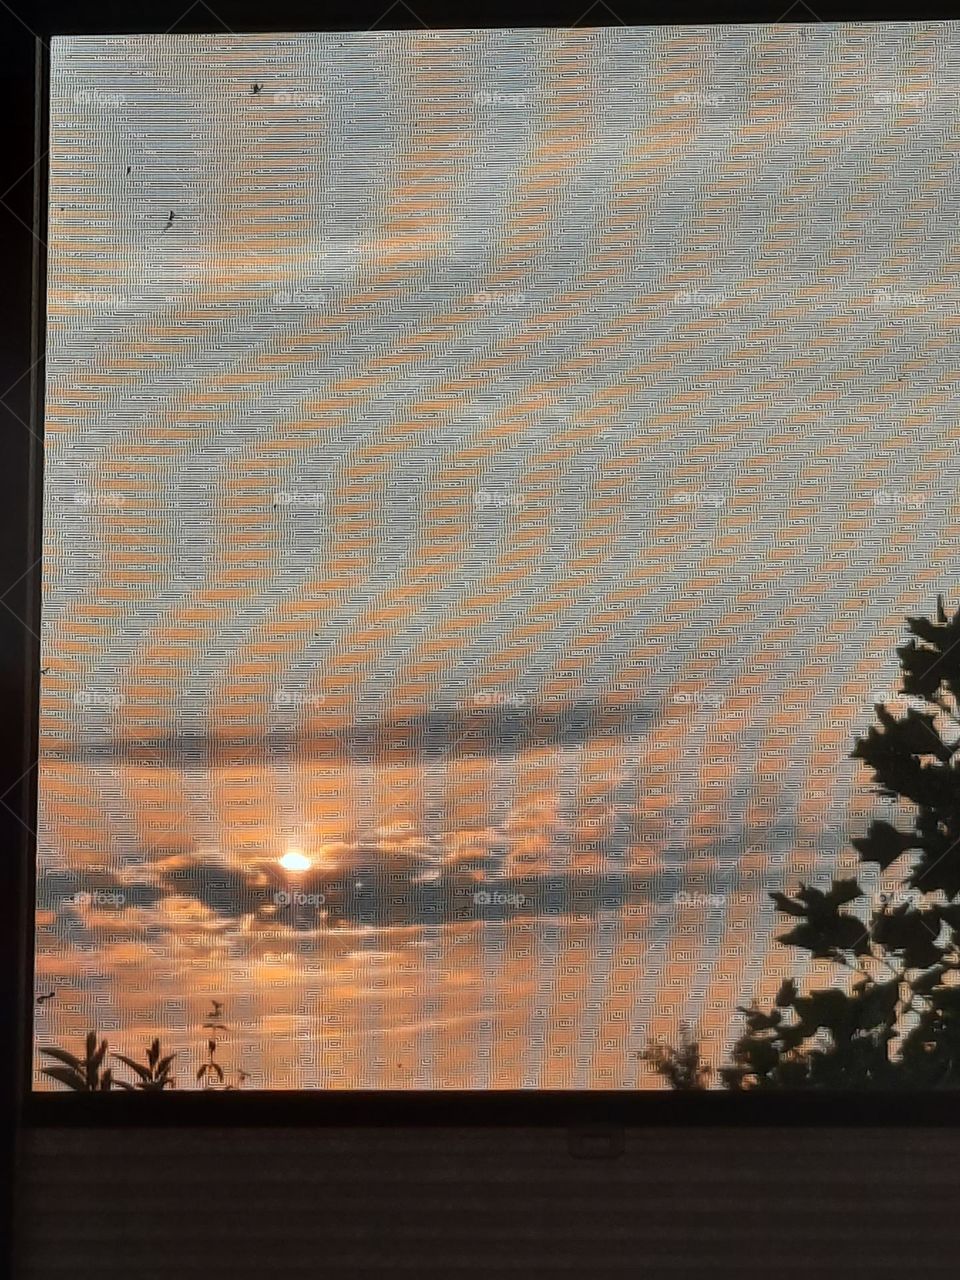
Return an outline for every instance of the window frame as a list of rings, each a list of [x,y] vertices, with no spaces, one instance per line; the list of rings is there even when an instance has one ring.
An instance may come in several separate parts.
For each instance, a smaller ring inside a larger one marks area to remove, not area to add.
[[[231,31],[202,0],[180,14],[180,4],[141,0],[134,15],[113,0],[97,0],[78,13],[69,0],[50,0],[31,32],[20,18],[2,51],[13,121],[33,124],[15,137],[11,155],[16,180],[0,198],[0,215],[8,215],[8,246],[21,256],[7,283],[10,388],[0,399],[6,417],[9,445],[0,483],[8,523],[0,617],[10,696],[1,734],[5,789],[0,797],[0,823],[12,856],[2,859],[4,929],[0,965],[19,978],[10,982],[5,1092],[14,1124],[40,1127],[143,1126],[470,1126],[637,1127],[692,1126],[767,1127],[940,1126],[960,1123],[960,1111],[934,1093],[730,1092],[496,1090],[483,1091],[253,1090],[233,1093],[193,1090],[156,1095],[120,1092],[88,1095],[32,1090],[34,937],[39,671],[40,571],[46,277],[47,159],[50,38],[61,35],[154,33],[201,34],[384,30],[635,25],[699,25],[819,21],[939,21],[954,18],[947,5],[920,1],[905,18],[861,3],[820,5],[816,15],[800,0],[784,11],[781,3],[708,4],[683,0],[666,15],[649,3],[611,8],[603,0],[562,6],[467,2],[458,6],[417,0],[415,13],[405,0],[380,5],[333,0],[322,28],[311,5],[280,0],[269,7],[246,0],[230,4]]]

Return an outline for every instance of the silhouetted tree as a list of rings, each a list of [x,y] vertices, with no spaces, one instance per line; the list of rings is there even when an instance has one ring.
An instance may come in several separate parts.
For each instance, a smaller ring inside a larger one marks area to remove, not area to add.
[[[908,618],[911,639],[897,651],[908,709],[898,717],[881,703],[875,708],[879,722],[857,741],[852,755],[872,768],[876,794],[907,809],[906,830],[887,820],[873,820],[865,836],[852,841],[862,863],[900,872],[900,888],[858,916],[850,907],[867,896],[856,878],[835,880],[827,890],[801,885],[793,897],[774,892],[776,905],[794,924],[777,941],[830,961],[856,976],[852,982],[802,995],[793,979],[783,983],[771,1009],[745,1008],[746,1030],[733,1048],[732,1064],[719,1073],[729,1089],[818,1088],[960,1088],[960,771],[956,765],[960,744],[960,609],[949,618],[939,597],[936,619]]]

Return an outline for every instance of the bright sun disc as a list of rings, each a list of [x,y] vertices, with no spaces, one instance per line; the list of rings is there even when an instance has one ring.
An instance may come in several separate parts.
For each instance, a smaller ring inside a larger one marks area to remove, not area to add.
[[[298,850],[292,850],[281,856],[280,863],[286,870],[293,871],[303,871],[309,869],[311,865],[310,860],[303,853]]]

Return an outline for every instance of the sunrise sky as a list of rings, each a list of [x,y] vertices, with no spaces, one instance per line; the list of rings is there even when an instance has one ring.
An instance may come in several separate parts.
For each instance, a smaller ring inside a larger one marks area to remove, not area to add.
[[[635,1053],[689,1022],[717,1063],[739,1027],[734,1007],[800,971],[766,894],[854,868],[850,845],[878,806],[849,751],[878,699],[894,698],[904,615],[931,611],[938,591],[958,605],[957,243],[958,37],[955,23],[68,38],[53,41],[52,70],[37,959],[37,1044],[72,1044],[92,1027],[136,1057],[155,1034],[179,1054],[178,1087],[194,1087],[213,999],[224,1004],[218,1059],[250,1088],[628,1088],[659,1085]]]

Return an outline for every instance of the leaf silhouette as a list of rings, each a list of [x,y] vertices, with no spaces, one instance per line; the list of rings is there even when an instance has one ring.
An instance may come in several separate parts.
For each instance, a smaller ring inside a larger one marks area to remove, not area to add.
[[[87,1091],[87,1085],[83,1076],[68,1067],[62,1066],[42,1068],[42,1073],[66,1085],[76,1091]]]
[[[781,1009],[789,1007],[793,1004],[798,994],[796,985],[793,980],[788,978],[783,981],[775,999],[775,1005]]]
[[[869,983],[865,985],[859,999],[857,1013],[860,1025],[863,1029],[886,1024],[894,1017],[900,993],[900,979],[896,977],[882,983]]]
[[[41,1048],[39,1052],[48,1055],[69,1066],[79,1073],[82,1069],[82,1063],[80,1059],[66,1051],[58,1048],[53,1047],[51,1048]]]
[[[916,993],[922,995],[928,995],[941,984],[945,971],[945,966],[938,964],[927,971],[913,978],[910,983],[911,989]]]
[[[116,1058],[132,1069],[140,1078],[143,1081],[149,1082],[152,1077],[150,1070],[125,1055],[118,1053],[113,1053],[112,1056]]]
[[[892,952],[901,954],[907,967],[925,969],[936,963],[942,955],[942,950],[937,944],[937,936],[940,931],[940,918],[937,909],[914,910],[908,903],[898,907],[877,913],[872,928],[872,939]]]
[[[831,918],[813,923],[805,923],[777,937],[779,943],[810,951],[815,958],[834,958],[837,953],[849,950],[858,955],[868,955],[870,950],[868,931],[860,920],[851,916],[837,914]]]
[[[805,918],[807,913],[807,907],[802,903],[789,898],[781,892],[772,892],[770,895],[780,911],[798,918]]]
[[[878,864],[882,870],[887,870],[906,850],[916,847],[916,836],[911,833],[903,833],[888,822],[876,819],[871,824],[865,837],[852,839],[851,843],[860,853],[862,861]]]
[[[941,678],[940,655],[932,649],[919,647],[913,639],[896,651],[904,672],[903,687],[905,694],[931,700],[937,691]]]

